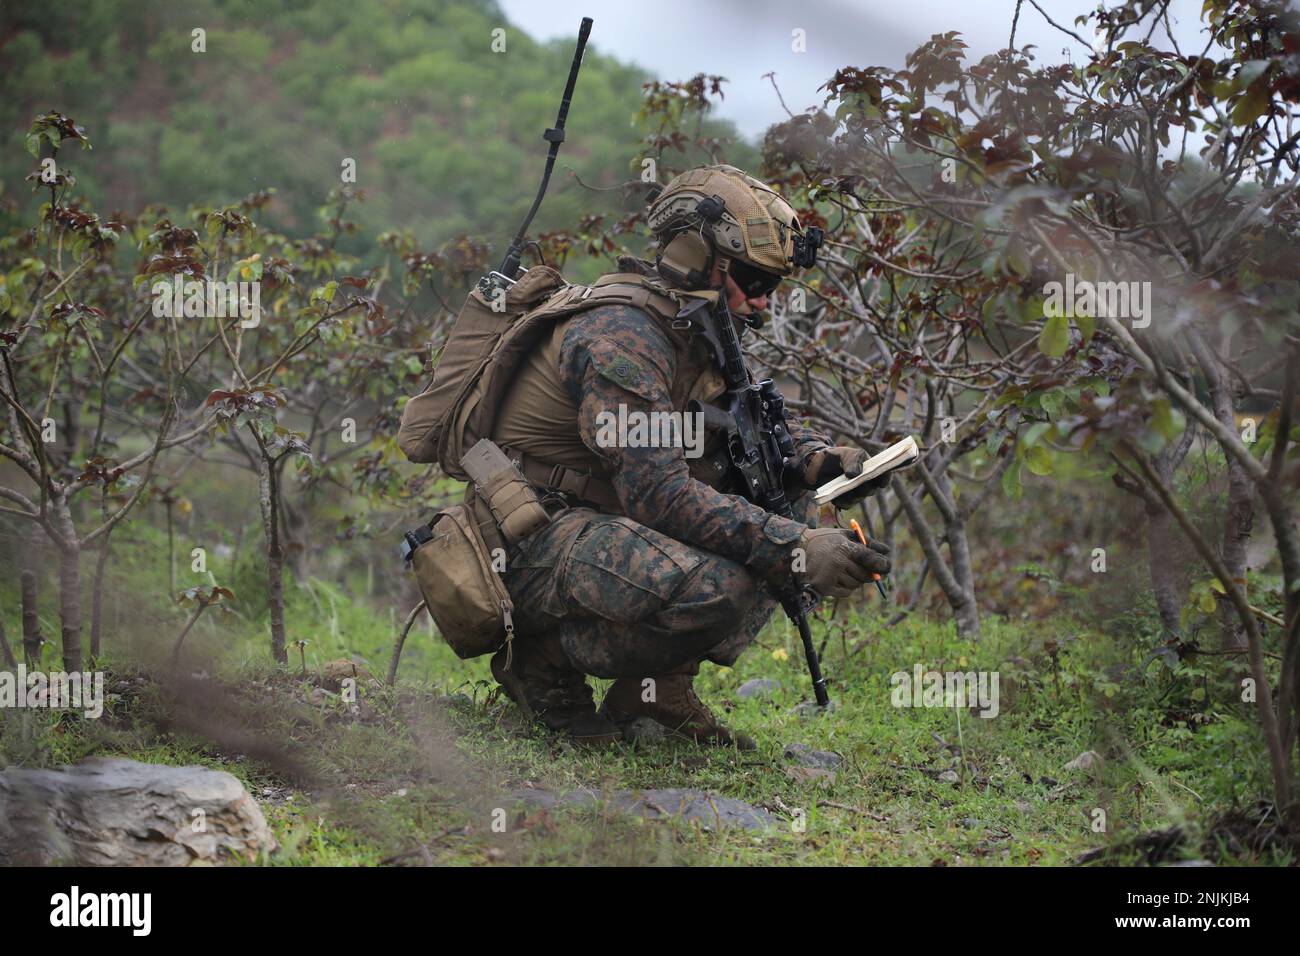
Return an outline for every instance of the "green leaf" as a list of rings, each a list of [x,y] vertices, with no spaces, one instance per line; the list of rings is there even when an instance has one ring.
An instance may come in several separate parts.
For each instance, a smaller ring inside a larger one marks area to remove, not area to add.
[[[1040,406],[1050,419],[1054,421],[1059,418],[1062,412],[1064,401],[1063,396],[1061,392],[1045,392],[1038,396]]]
[[[1042,435],[1054,426],[1049,422],[1037,422],[1030,426],[1027,430],[1022,440],[1023,445],[1029,448],[1035,446],[1037,442]]]
[[[1016,500],[1020,499],[1022,491],[1020,470],[1021,462],[1017,459],[1004,471],[1001,482],[1004,493]]]
[[[1045,321],[1038,342],[1039,350],[1044,354],[1054,359],[1059,359],[1065,352],[1069,344],[1068,319],[1063,315],[1048,317]]]
[[[1051,475],[1053,468],[1051,457],[1047,449],[1041,445],[1035,445],[1027,450],[1025,457],[1025,462],[1031,473],[1040,476]]]
[[[1237,103],[1232,112],[1232,121],[1234,125],[1250,125],[1267,110],[1270,100],[1269,91],[1261,85],[1250,88]]]

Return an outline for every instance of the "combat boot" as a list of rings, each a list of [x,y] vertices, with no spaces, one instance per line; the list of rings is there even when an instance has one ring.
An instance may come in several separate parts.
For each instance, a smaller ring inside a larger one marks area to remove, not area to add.
[[[539,722],[551,731],[566,735],[579,745],[595,747],[608,746],[621,738],[620,729],[596,711],[592,693],[584,674],[572,667],[563,653],[557,635],[530,636],[513,640],[513,655],[507,670],[507,649],[499,650],[491,660],[491,672],[506,693],[528,717]]]
[[[693,681],[700,667],[697,662],[672,672],[652,677],[654,701],[645,701],[649,689],[643,686],[643,678],[619,678],[612,685],[604,699],[599,713],[621,727],[626,727],[639,717],[648,717],[675,733],[693,739],[698,743],[720,746],[733,746],[740,750],[756,750],[756,744],[749,736],[728,730],[694,692]]]

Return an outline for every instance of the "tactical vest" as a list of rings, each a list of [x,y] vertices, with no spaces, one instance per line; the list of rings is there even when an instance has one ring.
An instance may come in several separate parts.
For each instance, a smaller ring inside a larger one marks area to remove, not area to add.
[[[603,276],[590,286],[568,285],[556,270],[540,265],[529,270],[507,291],[503,308],[494,309],[478,290],[471,291],[440,357],[431,387],[406,403],[397,443],[412,462],[438,462],[448,475],[464,480],[459,458],[480,438],[490,437],[520,461],[524,473],[536,486],[560,490],[577,500],[614,513],[622,513],[603,462],[584,445],[577,430],[577,406],[559,379],[558,354],[569,321],[577,314],[605,305],[626,305],[646,313],[662,324],[675,351],[675,375],[669,392],[673,411],[684,411],[691,398],[709,403],[726,389],[703,344],[694,340],[688,330],[673,327],[683,294],[639,273],[618,273]],[[725,475],[706,444],[705,456],[688,461],[693,477],[719,488]]]

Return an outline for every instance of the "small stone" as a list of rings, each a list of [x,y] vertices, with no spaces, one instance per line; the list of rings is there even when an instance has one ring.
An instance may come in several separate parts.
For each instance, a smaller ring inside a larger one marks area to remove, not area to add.
[[[797,766],[783,768],[785,773],[789,778],[797,783],[812,783],[825,788],[832,786],[835,782],[837,776],[834,771],[813,767]]]
[[[1064,765],[1064,770],[1079,770],[1090,771],[1099,766],[1102,760],[1099,754],[1094,751],[1090,750],[1082,753],[1071,761]]]
[[[358,684],[376,682],[375,678],[368,669],[350,660],[342,659],[324,663],[317,669],[316,680],[322,686],[335,690],[341,689],[344,679],[354,679]]]
[[[668,736],[669,730],[663,725],[649,717],[639,716],[622,729],[626,740],[646,741],[659,741]]]
[[[951,770],[946,770],[939,774],[937,779],[941,782],[953,784],[957,784],[960,782],[960,778],[958,774]]]
[[[781,689],[781,685],[779,681],[772,679],[756,678],[745,682],[736,691],[737,696],[741,698],[758,698],[769,697]]]
[[[981,821],[976,818],[963,818],[961,822],[962,827],[969,829],[975,829],[981,827]]]
[[[798,743],[794,743],[785,745],[784,752],[785,758],[793,761],[804,767],[828,769],[838,768],[843,762],[843,757],[838,753],[813,749],[809,745]]]

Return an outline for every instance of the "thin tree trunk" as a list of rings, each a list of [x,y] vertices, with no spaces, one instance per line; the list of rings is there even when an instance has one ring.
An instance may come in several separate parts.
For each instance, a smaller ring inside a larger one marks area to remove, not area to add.
[[[23,643],[24,656],[29,667],[38,666],[43,639],[40,630],[38,612],[38,581],[35,571],[28,569],[21,573],[21,592]]]
[[[11,669],[17,667],[17,661],[12,648],[7,638],[3,621],[4,620],[0,619],[0,652],[3,656],[5,664]]]
[[[81,670],[82,658],[82,612],[80,588],[80,547],[76,543],[59,549],[60,573],[60,612],[63,662],[64,670],[70,673]]]
[[[175,601],[177,596],[176,581],[174,521],[173,512],[174,500],[169,492],[165,502],[167,525],[168,549],[168,566],[169,582],[168,601]]]
[[[980,634],[980,622],[973,569],[964,519],[959,509],[954,506],[944,515],[945,533],[951,560],[953,576],[961,591],[962,602],[954,608],[958,624],[958,634],[965,637],[978,638]],[[952,501],[951,484],[946,474],[940,473],[935,479],[939,490],[948,500]]]
[[[901,478],[895,477],[890,484],[897,494],[916,538],[929,562],[936,580],[953,610],[958,636],[965,638],[977,638],[979,634],[979,623],[978,610],[972,595],[965,590],[943,557],[940,542],[922,512],[920,502],[923,492],[914,499]]]
[[[279,506],[279,490],[275,464],[263,453],[260,463],[260,502],[265,536],[267,541],[268,583],[272,648],[272,656],[277,663],[287,664],[287,653],[284,618],[283,573],[284,554],[281,541]]]

